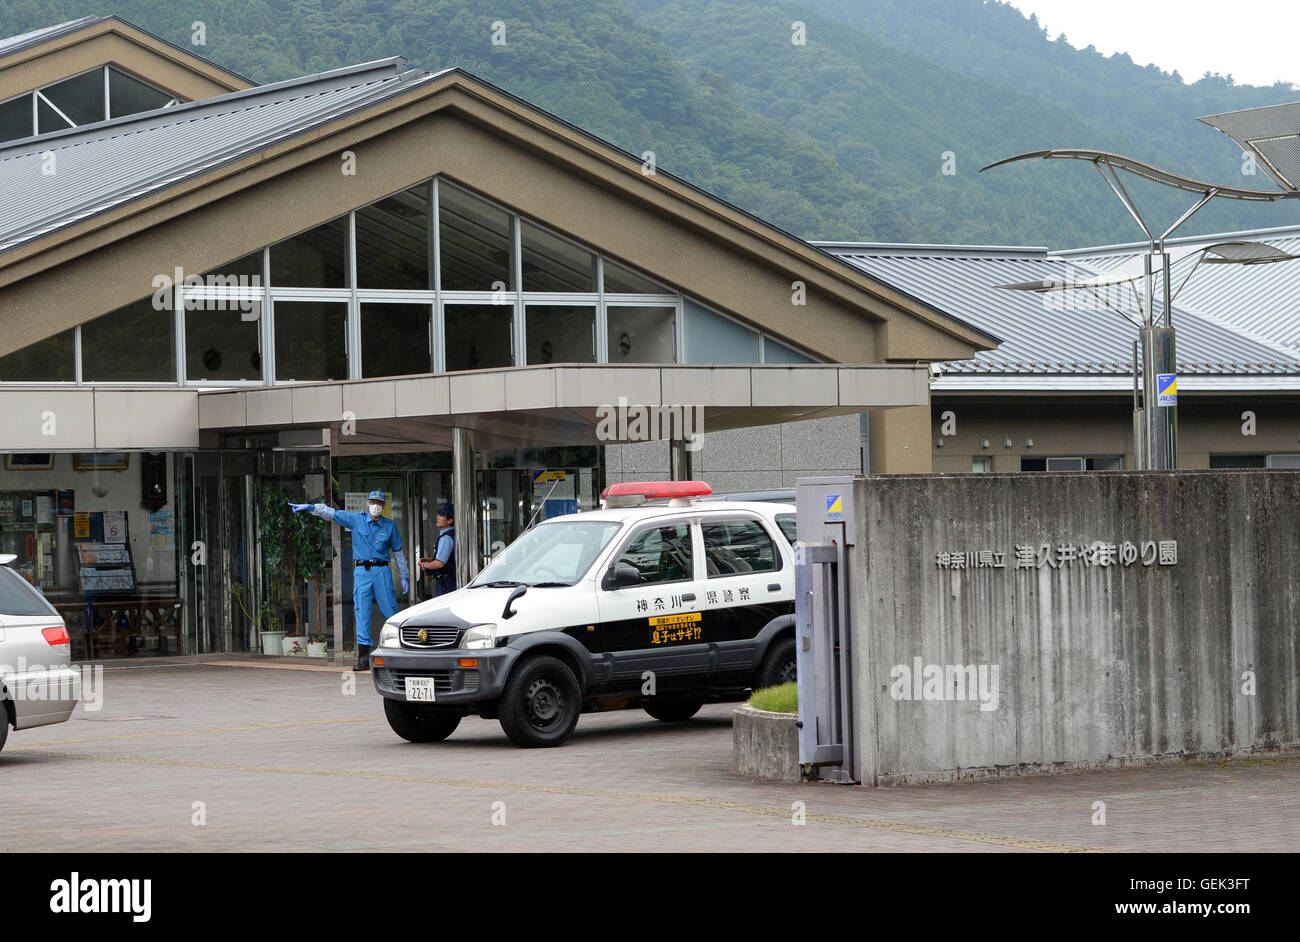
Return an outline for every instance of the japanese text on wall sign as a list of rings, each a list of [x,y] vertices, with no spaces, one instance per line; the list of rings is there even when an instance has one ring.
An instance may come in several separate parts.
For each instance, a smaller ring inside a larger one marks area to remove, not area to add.
[[[1140,562],[1144,566],[1177,566],[1178,558],[1177,540],[1145,540],[1138,543],[1127,541],[1118,544],[1098,541],[1092,543],[1016,544],[1014,551],[1014,569],[1070,568],[1076,565],[1086,568],[1091,567],[1132,566]],[[939,552],[935,554],[937,567],[943,569],[957,569],[1006,568],[1006,552],[979,551]]]

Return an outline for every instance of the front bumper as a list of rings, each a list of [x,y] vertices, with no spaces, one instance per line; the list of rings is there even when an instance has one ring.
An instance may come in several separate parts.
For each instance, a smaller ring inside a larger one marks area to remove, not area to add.
[[[384,647],[375,649],[372,655],[372,674],[376,692],[390,699],[406,701],[404,680],[407,676],[435,678],[435,705],[462,705],[494,700],[500,696],[512,665],[520,652],[510,648],[466,650],[462,649],[418,650],[407,648]],[[459,662],[465,658],[477,661],[476,667],[462,667]]]

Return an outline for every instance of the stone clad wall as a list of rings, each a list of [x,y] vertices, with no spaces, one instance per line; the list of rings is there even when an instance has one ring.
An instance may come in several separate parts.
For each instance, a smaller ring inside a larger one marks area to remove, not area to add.
[[[887,476],[855,479],[858,526],[863,528],[853,573],[858,632],[858,660],[861,741],[875,744],[874,765],[879,784],[982,776],[1300,746],[1300,640],[1300,473],[1287,471]],[[968,671],[946,670],[940,680],[927,665],[975,668],[975,690],[967,689]],[[1168,565],[1169,542],[1176,543],[1177,563]]]

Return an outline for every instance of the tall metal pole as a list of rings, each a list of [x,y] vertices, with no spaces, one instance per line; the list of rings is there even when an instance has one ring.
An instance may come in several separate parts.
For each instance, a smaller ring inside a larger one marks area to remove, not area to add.
[[[464,587],[479,572],[481,562],[479,554],[478,509],[476,495],[476,475],[474,455],[469,429],[457,427],[452,430],[453,509],[455,516],[455,553],[457,561],[457,585]]]

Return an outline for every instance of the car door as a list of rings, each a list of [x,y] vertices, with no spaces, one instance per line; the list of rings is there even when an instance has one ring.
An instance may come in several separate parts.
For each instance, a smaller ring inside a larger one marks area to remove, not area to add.
[[[689,518],[649,521],[633,529],[612,557],[610,567],[630,566],[638,571],[639,583],[621,588],[607,588],[603,578],[598,587],[598,604],[601,622],[596,629],[600,646],[614,656],[614,678],[625,686],[632,681],[639,687],[647,670],[655,674],[655,686],[675,686],[698,673],[707,673],[709,662],[708,644],[703,632],[698,571],[698,533]]]
[[[772,532],[758,515],[749,512],[706,517],[699,520],[705,578],[703,582],[703,620],[706,636],[715,644],[718,654],[717,674],[749,674],[758,667],[756,638],[764,627],[774,619],[793,611],[794,575],[778,542],[784,540],[783,536]]]

